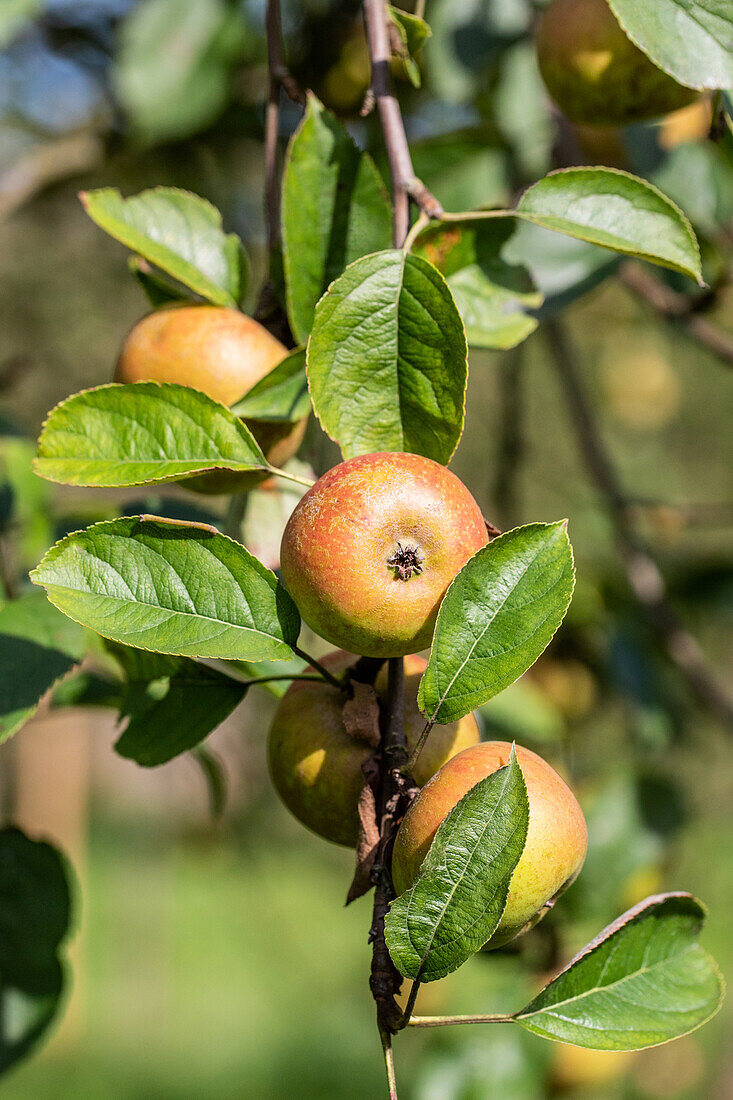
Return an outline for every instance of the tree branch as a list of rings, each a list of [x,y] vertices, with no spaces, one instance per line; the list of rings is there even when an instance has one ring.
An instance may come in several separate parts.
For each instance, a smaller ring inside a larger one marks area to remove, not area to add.
[[[370,986],[376,1004],[379,1030],[391,1034],[396,1030],[402,1014],[394,998],[401,985],[401,978],[389,956],[384,935],[384,918],[394,894],[389,865],[392,843],[397,826],[404,812],[402,793],[409,786],[399,772],[406,762],[407,756],[404,722],[404,666],[403,657],[389,659],[387,703],[382,712],[380,751],[380,777],[377,816],[379,839],[376,858],[372,871],[375,893],[370,940],[373,946]]]
[[[694,696],[728,728],[733,730],[733,702],[711,669],[698,643],[682,624],[670,603],[664,579],[649,549],[634,527],[632,516],[634,507],[627,500],[608,453],[604,447],[591,405],[584,391],[575,348],[564,327],[556,320],[547,320],[544,327],[588,472],[604,501],[613,525],[630,586],[664,652],[683,677]]]
[[[666,320],[681,327],[690,337],[707,348],[728,366],[733,366],[733,334],[726,331],[695,311],[695,303],[657,279],[641,265],[628,260],[620,268],[619,275],[621,282],[637,296],[641,298]]]
[[[413,199],[421,210],[433,218],[441,218],[443,211],[439,202],[415,176],[399,103],[393,93],[390,64],[391,52],[388,29],[388,17],[384,0],[364,0],[363,7],[371,66],[370,90],[378,110],[389,161],[393,196],[393,227],[395,247],[402,247],[409,229],[409,199]]]
[[[281,87],[293,101],[301,104],[305,104],[305,97],[284,63],[280,5],[279,0],[267,0],[266,23],[268,69],[268,95],[265,120],[265,197],[268,245],[270,251],[279,243],[280,229],[280,189],[278,148],[280,95]]]

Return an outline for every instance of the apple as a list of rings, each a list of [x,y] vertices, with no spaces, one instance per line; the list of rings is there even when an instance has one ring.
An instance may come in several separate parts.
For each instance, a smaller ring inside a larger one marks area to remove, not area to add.
[[[356,654],[378,657],[397,657],[430,646],[438,609],[447,587],[473,554],[489,540],[481,510],[462,482],[442,465],[419,455],[396,452],[368,454],[352,458],[328,471],[301,499],[287,524],[281,546],[282,579],[306,623],[327,640]]]
[[[362,764],[375,751],[372,743],[347,731],[341,714],[346,694],[326,682],[294,681],[279,703],[269,735],[269,766],[274,785],[283,802],[299,820],[315,833],[335,843],[355,848],[359,837],[358,803],[363,784]],[[453,754],[480,741],[478,725],[471,714],[456,722],[436,727],[419,759],[414,778],[422,786]],[[417,654],[404,658],[405,730],[409,749],[416,744],[425,721],[417,706],[417,688],[427,662]],[[357,662],[358,656],[336,650],[321,660],[336,675],[343,674]],[[386,700],[387,672],[385,665],[377,678],[375,687],[382,700]]]
[[[175,305],[152,312],[137,323],[124,341],[116,366],[114,380],[121,383],[152,381],[189,386],[228,406],[239,400],[288,354],[288,349],[255,320],[234,309],[207,305]],[[306,425],[305,418],[296,424],[255,420],[245,420],[271,465],[280,467],[294,455],[302,441]],[[243,491],[261,482],[267,475],[220,471],[185,479],[186,487],[205,492]]]
[[[700,94],[695,90],[682,86],[657,66],[629,39],[605,0],[552,0],[539,19],[536,34],[537,55],[541,73],[550,95],[571,122],[595,126],[621,126],[665,115],[690,103]]]
[[[517,757],[525,778],[530,810],[528,832],[525,848],[511,878],[506,908],[496,931],[487,944],[491,948],[500,946],[534,925],[549,908],[549,903],[563,892],[577,877],[585,858],[587,847],[587,828],[581,808],[569,787],[547,762],[530,750],[516,745]],[[491,741],[468,747],[446,762],[421,791],[407,812],[398,830],[393,850],[392,875],[396,893],[401,894],[412,885],[440,824],[460,799],[480,781],[508,763],[512,746],[509,742]]]

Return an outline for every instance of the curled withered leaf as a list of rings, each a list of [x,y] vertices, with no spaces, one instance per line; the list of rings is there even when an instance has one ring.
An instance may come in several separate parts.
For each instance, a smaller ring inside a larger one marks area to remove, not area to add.
[[[376,797],[379,778],[379,760],[375,755],[369,757],[362,766],[364,781],[358,804],[360,828],[359,840],[356,851],[356,866],[354,876],[346,897],[346,905],[367,893],[371,887],[371,873],[375,860],[380,840]]]

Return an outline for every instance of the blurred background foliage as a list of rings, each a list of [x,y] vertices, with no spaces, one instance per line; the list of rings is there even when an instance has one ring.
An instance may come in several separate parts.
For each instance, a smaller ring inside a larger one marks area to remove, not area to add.
[[[203,778],[189,757],[149,771],[113,755],[114,723],[107,710],[51,709],[0,750],[3,815],[66,848],[78,874],[71,992],[63,1022],[46,1049],[3,1082],[7,1100],[84,1097],[147,1100],[236,1097],[380,1097],[383,1084],[368,987],[367,905],[342,906],[352,868],[350,855],[304,833],[279,804],[266,778],[264,743],[274,700],[254,691],[209,742],[226,766],[230,791],[224,816],[212,821]],[[87,220],[75,196],[79,187],[117,186],[126,194],[160,183],[186,187],[213,200],[249,248],[257,277],[264,274],[262,131],[266,72],[263,0],[5,0],[0,7],[0,411],[0,549],[6,598],[23,590],[25,572],[60,533],[126,509],[124,495],[51,488],[29,473],[34,439],[47,409],[74,390],[109,380],[121,337],[147,308],[119,249]],[[561,632],[533,671],[482,709],[486,735],[516,739],[548,756],[575,784],[588,815],[591,847],[584,873],[556,910],[514,950],[477,958],[450,978],[423,989],[417,1011],[491,1011],[515,1009],[543,975],[623,909],[658,889],[691,889],[711,906],[705,945],[733,974],[733,733],[695,699],[662,650],[627,582],[608,506],[584,463],[543,326],[511,353],[472,351],[466,431],[453,465],[498,526],[569,516],[578,569],[576,596]],[[527,245],[550,297],[542,316],[564,313],[600,432],[628,496],[628,512],[662,569],[672,603],[722,678],[732,672],[733,393],[731,367],[648,306],[606,254],[536,229]],[[730,134],[707,140],[710,107],[703,102],[658,124],[613,131],[567,130],[553,114],[536,71],[529,0],[429,0],[426,15],[434,33],[421,54],[422,89],[415,91],[399,61],[394,66],[418,173],[450,210],[502,203],[561,158],[628,167],[658,183],[685,208],[702,240],[708,290],[700,291],[672,274],[654,274],[723,329],[730,329],[733,165]],[[560,1095],[594,1100],[733,1098],[731,1002],[710,1026],[680,1042],[637,1055],[597,1055],[494,1028],[412,1034],[399,1041],[401,1079],[413,1100],[525,1100]],[[370,73],[356,0],[289,0],[282,9],[290,67],[383,163],[376,120],[359,116]],[[284,509],[259,492],[248,519],[249,545],[277,546],[269,528]],[[319,474],[338,459],[336,450],[312,422],[302,456]],[[203,503],[175,491],[146,500],[146,511],[199,515]],[[299,110],[283,102],[282,139],[297,126]]]

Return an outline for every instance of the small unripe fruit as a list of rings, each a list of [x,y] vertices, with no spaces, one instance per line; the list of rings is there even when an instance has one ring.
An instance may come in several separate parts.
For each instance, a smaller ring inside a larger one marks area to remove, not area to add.
[[[692,102],[700,93],[678,83],[649,59],[627,36],[605,0],[552,0],[540,18],[535,36],[540,71],[550,94],[567,118],[576,123],[600,126],[621,126],[665,115]]]
[[[350,651],[368,656],[392,657],[418,651],[430,645],[438,609],[447,588],[468,559],[487,542],[487,529],[478,505],[457,477],[440,464],[416,454],[378,453],[353,458],[329,470],[301,499],[287,524],[281,547],[281,566],[284,583],[296,603],[304,620],[323,638]]]
[[[538,755],[518,745],[516,751],[526,784],[529,804],[529,821],[526,845],[511,879],[505,912],[488,946],[500,946],[531,926],[545,914],[547,904],[565,890],[577,876],[584,862],[587,846],[587,831],[584,816],[574,795],[562,778]],[[439,826],[456,803],[480,781],[508,763],[512,745],[507,742],[493,741],[467,748],[448,761],[422,790],[405,815],[396,836],[393,853],[392,872],[395,889],[399,895],[411,886],[428,851]]]
[[[289,353],[287,348],[256,321],[236,310],[217,306],[170,306],[149,314],[137,323],[124,341],[115,369],[114,380],[123,383],[154,381],[189,386],[228,406],[239,400]],[[255,420],[244,420],[272,466],[281,466],[293,456],[301,443],[305,429],[305,419],[296,424]],[[212,492],[240,490],[262,481],[264,475],[217,471],[186,480],[187,487]]]
[[[376,751],[369,741],[347,731],[342,716],[346,693],[326,683],[294,681],[278,705],[269,737],[269,764],[274,785],[283,802],[299,820],[314,832],[330,841],[355,848],[359,837],[358,803],[364,780],[360,765]],[[459,721],[438,727],[420,756],[415,775],[416,782],[422,786],[453,754],[481,740],[474,716],[468,715]],[[422,657],[411,655],[405,658],[405,726],[408,748],[415,747],[425,721],[417,706],[417,688],[426,664]],[[358,656],[337,650],[322,661],[334,674],[341,674],[357,662]],[[386,696],[387,676],[386,667],[380,671],[375,687],[383,700]]]

